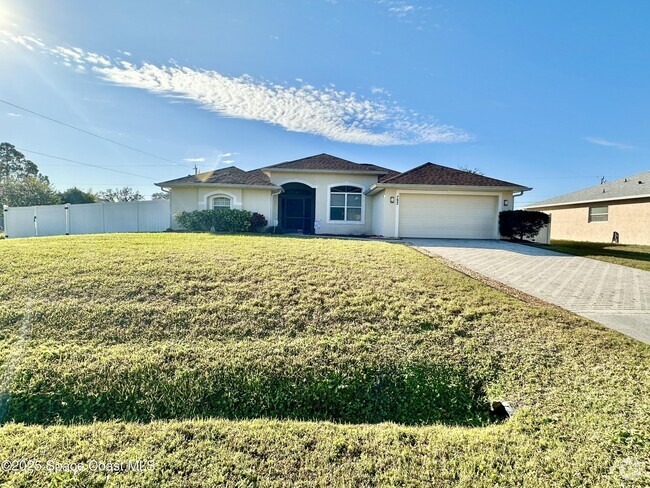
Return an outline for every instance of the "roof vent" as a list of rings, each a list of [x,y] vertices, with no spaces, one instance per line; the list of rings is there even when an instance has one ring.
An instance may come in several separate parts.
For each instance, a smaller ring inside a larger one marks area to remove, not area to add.
[[[626,182],[627,184],[628,180],[626,177],[624,181],[625,182]]]
[[[605,193],[606,190],[605,189],[604,187],[602,192]]]
[[[639,180],[638,183],[639,184],[643,184],[643,181]]]

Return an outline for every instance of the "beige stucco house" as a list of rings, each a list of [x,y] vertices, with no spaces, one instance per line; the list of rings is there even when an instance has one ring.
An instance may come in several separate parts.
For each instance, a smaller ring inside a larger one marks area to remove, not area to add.
[[[526,209],[542,211],[551,214],[551,239],[598,242],[612,242],[614,231],[618,233],[620,243],[650,245],[650,170],[635,175],[542,201],[526,207]]]
[[[372,164],[354,163],[325,153],[301,159],[272,165],[249,171],[231,167],[158,183],[159,187],[170,191],[172,215],[182,211],[192,211],[224,207],[247,210],[263,214],[271,225],[280,226],[284,231],[321,234],[374,235],[389,237],[428,237],[493,239],[498,238],[498,212],[513,208],[513,196],[531,188],[431,163],[427,163],[402,173]]]

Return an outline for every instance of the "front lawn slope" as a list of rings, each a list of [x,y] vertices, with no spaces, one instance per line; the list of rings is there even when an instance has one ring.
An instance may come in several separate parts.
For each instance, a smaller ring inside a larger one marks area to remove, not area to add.
[[[223,485],[374,486],[378,485],[495,486],[640,486],[650,483],[650,347],[554,307],[527,305],[399,244],[332,239],[186,234],[134,234],[3,240],[0,244],[0,356],[2,364],[0,459],[54,459],[63,462],[154,460],[152,471],[107,473],[0,472],[0,481],[13,486],[212,486]],[[490,400],[509,400],[518,411],[505,423],[488,414]]]

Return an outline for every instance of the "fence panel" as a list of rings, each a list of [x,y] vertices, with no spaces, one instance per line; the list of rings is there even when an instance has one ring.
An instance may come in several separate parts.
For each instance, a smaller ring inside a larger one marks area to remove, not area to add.
[[[118,233],[123,232],[158,232],[167,230],[170,226],[171,220],[171,209],[169,200],[106,203],[28,207],[9,207],[4,210],[5,222],[5,233],[7,237],[25,237],[72,234]]]
[[[69,211],[70,229],[70,234],[92,234],[104,232],[103,211],[104,203],[96,203],[94,204],[84,204],[70,205]]]
[[[531,239],[534,242],[547,245],[550,244],[551,238],[551,221],[546,225],[538,232],[538,234]]]
[[[138,232],[138,218],[137,214],[138,206],[138,202],[122,202],[118,203],[112,203],[104,204],[104,232],[109,233]]]
[[[154,200],[150,201],[142,201],[138,202],[138,232],[154,232],[167,230],[171,225],[171,215],[170,202],[166,200]]]
[[[4,213],[5,217],[5,237],[32,237],[36,235],[34,220],[34,207],[10,207],[5,209]]]
[[[34,207],[34,212],[36,228],[36,234],[39,236],[66,235],[67,231],[67,226],[66,205],[52,205],[50,206],[40,206]]]

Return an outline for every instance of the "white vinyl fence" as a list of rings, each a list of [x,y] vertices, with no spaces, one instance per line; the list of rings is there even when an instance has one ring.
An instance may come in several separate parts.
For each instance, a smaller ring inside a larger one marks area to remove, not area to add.
[[[538,233],[536,236],[531,239],[534,242],[547,245],[550,244],[551,237],[551,223],[549,220],[549,224],[545,225]]]
[[[129,232],[158,232],[166,230],[171,227],[171,209],[169,200],[153,200],[147,201],[108,203],[54,205],[46,206],[20,207],[4,207],[4,215],[5,237],[11,238],[76,234],[114,233]]]

